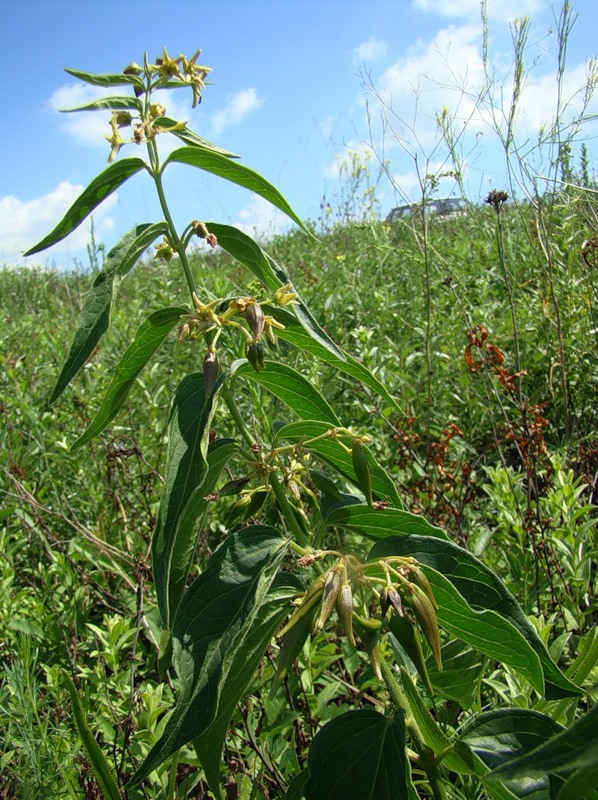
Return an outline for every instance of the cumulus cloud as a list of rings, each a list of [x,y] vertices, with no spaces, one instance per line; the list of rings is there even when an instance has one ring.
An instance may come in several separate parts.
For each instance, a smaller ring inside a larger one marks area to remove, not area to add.
[[[386,57],[388,47],[386,42],[378,39],[372,35],[368,40],[362,43],[355,48],[353,52],[353,63],[358,65]]]
[[[239,220],[235,223],[235,227],[256,239],[264,241],[288,229],[291,223],[288,217],[259,195],[252,193],[248,203],[239,214]]]
[[[23,201],[11,195],[0,197],[0,256],[4,262],[11,263],[20,260],[22,253],[34,245],[52,230],[81,192],[84,187],[66,182],[61,182],[53,191],[28,201]],[[66,239],[57,244],[49,251],[53,254],[58,252],[73,251],[84,247],[89,241],[89,224],[84,223]],[[116,201],[117,195],[111,195],[94,213],[94,224],[96,234],[99,238],[113,229],[114,221],[107,214]],[[41,254],[35,259],[43,260],[45,254]]]
[[[215,136],[219,135],[225,128],[239,123],[245,118],[247,114],[256,109],[264,103],[263,99],[259,98],[255,88],[249,88],[240,91],[235,94],[228,97],[225,107],[215,112],[211,117],[212,133]]]
[[[476,20],[480,18],[480,0],[413,0],[412,6],[418,10],[429,13],[435,13],[442,17],[469,20]],[[488,0],[487,9],[489,18],[496,20],[510,20],[515,18],[534,14],[543,7],[542,0]]]

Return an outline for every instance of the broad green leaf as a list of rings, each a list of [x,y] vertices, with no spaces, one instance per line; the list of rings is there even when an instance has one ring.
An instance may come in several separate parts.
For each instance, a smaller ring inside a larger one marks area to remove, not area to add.
[[[374,376],[372,372],[364,366],[352,356],[338,347],[333,351],[306,329],[304,323],[285,308],[273,307],[268,307],[268,312],[279,322],[286,327],[282,330],[276,330],[277,336],[308,354],[332,366],[355,379],[369,388],[385,400],[396,410],[400,412],[401,410],[396,400],[380,380]],[[342,357],[337,356],[337,350],[341,353]]]
[[[189,497],[177,520],[172,542],[172,555],[170,561],[170,572],[167,578],[170,618],[173,618],[183,593],[200,531],[198,523],[209,509],[210,502],[207,498],[215,489],[222,471],[227,463],[239,450],[238,444],[232,439],[222,439],[209,447],[207,455],[207,472],[200,486],[196,487]]]
[[[172,130],[170,132],[188,145],[198,147],[219,153],[228,158],[238,158],[241,156],[221,148],[200,136],[185,126],[185,128]],[[177,120],[165,116],[161,116],[153,121],[153,125],[157,128],[167,129],[172,128],[178,124]]]
[[[145,162],[139,158],[130,158],[117,161],[97,176],[83,191],[51,233],[24,254],[24,256],[30,256],[46,249],[62,240],[78,227],[93,210],[127,180],[142,169],[147,168]]]
[[[122,796],[119,790],[108,763],[102,751],[88,725],[79,695],[71,678],[68,674],[64,672],[64,679],[69,693],[74,720],[88,757],[105,800],[122,800]]]
[[[482,675],[482,668],[485,660],[483,655],[477,650],[466,645],[458,639],[453,639],[443,645],[441,650],[443,670],[439,672],[432,658],[428,668],[428,673],[435,693],[441,697],[454,701],[465,709],[471,708],[476,701],[480,682]]]
[[[331,466],[357,487],[358,485],[350,453],[333,437],[325,437],[309,444],[309,450],[314,452],[325,462]],[[327,433],[332,428],[329,423],[311,420],[286,424],[278,430],[276,436],[276,441],[280,440],[294,442],[313,439]],[[377,464],[371,452],[366,447],[372,480],[372,488],[377,499],[388,499],[393,505],[398,506],[402,505],[396,486],[385,470]]]
[[[562,781],[544,772],[536,777],[516,778],[495,768],[501,766],[506,767],[520,754],[530,752],[562,730],[563,728],[546,715],[526,709],[501,709],[481,714],[466,724],[458,740],[464,742],[483,763],[486,770],[494,770],[490,774],[478,773],[484,782],[489,781],[487,788],[491,791],[498,781],[513,796],[527,800],[554,800]]]
[[[433,751],[435,755],[445,752],[451,745],[450,739],[442,730],[425,705],[409,674],[405,669],[401,667],[401,684],[412,714],[425,742]],[[457,752],[449,752],[442,760],[442,764],[449,769],[460,774],[471,774],[472,768]]]
[[[393,543],[397,536],[409,537],[416,535],[426,538],[431,538],[435,541],[445,539],[447,534],[440,528],[432,525],[423,517],[397,508],[385,508],[376,510],[366,505],[351,504],[339,507],[326,518],[325,522],[328,527],[338,526],[357,531],[363,535],[376,539],[384,539],[390,536]],[[378,557],[370,554],[370,558]]]
[[[257,373],[247,360],[243,359],[235,362],[231,367],[231,374],[252,380],[261,385],[287,405],[298,416],[304,420],[315,420],[327,422],[334,426],[341,424],[332,408],[312,383],[291,367],[283,363],[272,361],[267,361],[265,369]]]
[[[183,315],[188,310],[185,306],[162,309],[151,314],[139,328],[132,343],[125,352],[119,363],[96,416],[87,429],[72,445],[72,450],[79,448],[97,436],[114,418],[122,407],[134,382],[141,371]]]
[[[547,698],[553,699],[580,694],[580,689],[563,675],[551,658],[544,644],[513,596],[496,575],[472,554],[451,542],[429,537],[409,536],[409,537],[383,540],[374,546],[368,558],[374,559],[389,555],[413,556],[424,565],[431,568],[425,571],[437,591],[442,591],[445,598],[459,615],[459,625],[454,624],[456,619],[441,607],[438,612],[439,621],[443,615],[442,624],[459,638],[493,657],[492,653],[476,644],[472,639],[474,631],[468,629],[476,620],[481,621],[482,614],[499,630],[501,620],[517,630],[521,638],[513,634],[513,642],[519,638],[522,659],[528,660],[531,651],[538,657],[544,676],[544,687]],[[483,633],[483,629],[476,625],[476,632]],[[478,617],[472,616],[471,611],[478,612]],[[457,592],[452,591],[447,583],[451,584]],[[530,661],[533,674],[535,669]],[[489,631],[487,639],[493,635]],[[465,606],[459,597],[466,601]]]
[[[590,766],[579,769],[569,775],[560,790],[557,796],[557,800],[593,800],[598,800],[598,760],[594,766]]]
[[[173,574],[186,566],[172,562],[180,551],[186,549],[177,530],[179,519],[193,493],[204,483],[208,470],[207,454],[210,426],[221,383],[216,386],[208,398],[205,394],[203,374],[193,373],[182,380],[175,393],[169,419],[168,436],[168,448],[164,487],[157,521],[152,543],[153,571],[159,608],[165,627],[170,627],[172,616],[170,606],[170,596]]]
[[[243,187],[261,196],[284,213],[305,231],[309,233],[303,222],[295,213],[286,200],[278,190],[257,172],[236,162],[216,151],[189,146],[180,148],[170,153],[166,159],[163,168],[173,163],[183,163],[209,172]]]
[[[245,641],[243,648],[239,649],[226,675],[223,676],[218,689],[220,699],[217,716],[201,737],[194,741],[194,747],[205,773],[210,789],[217,798],[221,798],[219,779],[222,753],[231,717],[238,702],[254,679],[259,664],[278,627],[288,613],[292,597],[302,590],[302,585],[291,573],[279,572],[269,590],[263,605],[259,608],[254,624]]]
[[[553,736],[548,741],[536,742],[533,749],[528,747],[523,754],[516,752],[517,758],[496,766],[488,779],[501,781],[514,778],[535,777],[555,773],[566,773],[576,770],[594,769],[598,763],[598,705],[595,705],[570,727],[563,730],[561,726],[551,720],[554,727]],[[545,715],[539,715],[544,718],[551,719]]]
[[[275,529],[264,526],[251,526],[229,535],[211,557],[204,571],[194,582],[181,599],[173,626],[173,661],[182,686],[177,703],[160,739],[151,750],[131,781],[131,785],[136,785],[183,745],[203,734],[214,721],[219,709],[223,684],[237,658],[246,647],[258,620],[261,607],[267,600],[269,591],[287,547],[287,540]]]
[[[122,85],[143,86],[143,80],[139,77],[135,75],[129,75],[121,73],[117,74],[97,74],[85,72],[78,70],[67,68],[64,70],[70,75],[89,84],[102,87],[110,87]]]
[[[68,113],[84,111],[111,110],[115,111],[124,110],[133,110],[140,114],[143,112],[143,106],[140,100],[134,97],[129,96],[107,97],[100,98],[82,106],[64,109],[60,109],[61,113]]]
[[[83,366],[94,350],[100,339],[109,326],[113,295],[121,280],[132,268],[145,251],[158,236],[164,234],[167,229],[166,223],[136,225],[120,239],[107,255],[101,270],[94,280],[91,288],[85,298],[77,329],[67,358],[50,399],[50,403],[55,402]]]
[[[316,734],[309,750],[308,763],[309,776],[304,789],[306,800],[405,800],[413,790],[409,762],[407,757],[404,712],[400,709],[391,717],[386,717],[371,708],[345,712],[331,720]]]

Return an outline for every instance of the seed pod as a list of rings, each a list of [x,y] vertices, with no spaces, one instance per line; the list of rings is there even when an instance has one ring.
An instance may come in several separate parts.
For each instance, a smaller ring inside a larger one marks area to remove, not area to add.
[[[363,445],[359,440],[354,440],[352,447],[352,461],[357,480],[359,487],[364,494],[367,504],[372,506],[373,502],[371,477],[367,454]]]
[[[314,470],[310,470],[309,473],[311,480],[316,489],[323,494],[338,500],[342,499],[341,493],[333,481],[321,472]]]
[[[410,582],[415,584],[424,591],[430,601],[435,609],[438,609],[438,604],[434,595],[432,587],[426,575],[418,566],[409,571],[409,578]]]
[[[327,620],[335,606],[341,584],[341,565],[337,563],[330,568],[326,574],[323,590],[321,607],[319,616],[313,627],[313,633],[316,634],[322,630]]]
[[[321,598],[326,577],[326,572],[316,578],[312,583],[305,594],[300,605],[296,608],[288,622],[279,633],[280,636],[284,636],[302,619],[311,611],[313,613],[315,605]]]
[[[250,496],[247,494],[241,496],[231,507],[226,522],[226,526],[227,528],[231,527],[233,523],[244,516],[250,503]]]
[[[375,675],[379,680],[383,680],[381,669],[381,658],[379,640],[379,633],[370,633],[367,635],[362,637],[364,644],[369,655],[371,665]]]
[[[246,356],[248,361],[252,365],[256,372],[259,372],[264,366],[264,352],[262,343],[253,341],[246,346]]]
[[[251,494],[251,499],[244,516],[245,519],[250,519],[256,515],[260,511],[271,492],[263,489],[258,489]]]
[[[353,631],[352,617],[353,609],[353,599],[351,586],[348,582],[344,582],[341,586],[336,599],[336,610],[343,629],[347,638],[352,645],[356,647],[356,643]]]
[[[420,638],[417,630],[413,624],[404,616],[400,617],[392,614],[389,624],[389,630],[394,635],[413,663],[425,686],[429,693],[433,695],[433,692],[426,665]]]
[[[209,349],[206,354],[203,364],[204,385],[206,397],[210,396],[212,392],[219,373],[219,360],[215,351]]]
[[[265,320],[265,316],[261,306],[255,301],[248,305],[244,313],[244,317],[247,322],[252,333],[253,337],[256,342],[260,339],[264,330]]]
[[[438,669],[442,671],[441,648],[438,623],[434,606],[433,605],[424,591],[417,585],[411,584],[412,590],[405,599],[413,611],[423,634],[431,647]]]

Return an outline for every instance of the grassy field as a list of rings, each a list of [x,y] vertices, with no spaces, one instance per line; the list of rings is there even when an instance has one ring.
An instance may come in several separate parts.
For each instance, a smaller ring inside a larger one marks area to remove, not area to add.
[[[378,220],[328,225],[315,242],[298,231],[274,239],[265,248],[283,265],[329,335],[384,382],[402,410],[400,414],[366,388],[279,342],[276,358],[292,365],[320,389],[341,420],[373,438],[372,450],[398,488],[405,508],[427,517],[499,574],[565,669],[593,638],[597,615],[596,477],[598,472],[598,355],[596,210],[586,199],[573,195],[553,198],[540,212],[526,205],[488,203],[454,219],[416,218],[389,226]],[[91,275],[4,268],[0,276],[1,400],[0,656],[4,665],[0,682],[1,798],[101,797],[69,710],[69,696],[60,675],[64,667],[78,676],[81,699],[107,756],[117,766],[139,760],[164,726],[164,712],[172,703],[173,684],[159,682],[156,661],[159,621],[150,572],[150,544],[163,478],[168,410],[173,390],[186,371],[200,370],[204,352],[192,342],[179,344],[173,335],[135,385],[123,410],[100,438],[71,455],[69,447],[92,418],[117,363],[145,313],[186,300],[171,267],[148,258],[124,281],[114,308],[112,327],[78,378],[54,407],[47,403],[68,347]],[[307,748],[327,702],[340,714],[353,688],[367,693],[372,685],[357,652],[335,659],[337,640],[321,633],[317,645],[304,649],[298,670],[311,728],[298,727],[298,711],[250,697],[238,712],[238,734],[227,744],[239,798],[251,797],[252,732],[262,714],[276,720],[280,739],[269,752],[281,772]],[[441,691],[437,714],[448,719],[486,705],[533,707],[533,690],[508,669],[486,662],[475,698],[464,688]],[[205,298],[224,298],[248,291],[246,274],[225,253],[198,252],[192,266]],[[289,420],[289,411],[255,384],[246,406],[258,427]],[[229,497],[218,500],[202,534],[198,566],[225,534]],[[179,765],[179,797],[203,797],[191,756]],[[170,797],[167,770],[154,777],[154,797]],[[576,710],[567,704],[553,710],[555,718],[570,722]],[[598,680],[598,668],[592,663],[584,676],[588,688]],[[480,664],[470,649],[455,670]],[[463,781],[458,797],[481,797]],[[243,353],[224,353],[231,363]]]

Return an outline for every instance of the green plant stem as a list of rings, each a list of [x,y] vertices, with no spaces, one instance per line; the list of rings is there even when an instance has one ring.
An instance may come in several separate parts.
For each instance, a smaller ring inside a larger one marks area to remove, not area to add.
[[[197,292],[195,281],[189,263],[184,245],[178,234],[168,206],[164,191],[161,172],[154,173],[155,184],[161,207],[170,231],[171,243],[179,257],[184,271],[188,287],[192,297]]]

